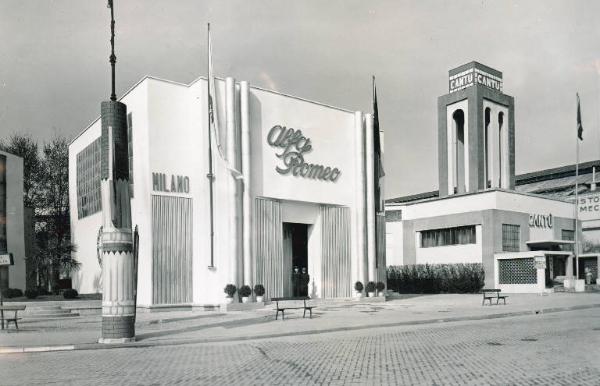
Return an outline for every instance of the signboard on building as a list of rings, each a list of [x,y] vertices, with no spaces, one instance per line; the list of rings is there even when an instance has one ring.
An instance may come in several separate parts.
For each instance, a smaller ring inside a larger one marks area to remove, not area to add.
[[[335,182],[339,177],[341,172],[337,167],[333,167],[316,164],[310,164],[305,162],[304,155],[312,150],[311,139],[304,136],[300,129],[288,128],[284,126],[276,125],[272,127],[267,136],[267,144],[282,151],[275,155],[281,159],[283,166],[276,166],[276,171],[280,174],[284,175],[289,174],[300,177]]]
[[[479,84],[494,90],[502,92],[502,79],[477,68],[472,68],[452,76],[449,79],[449,91],[450,93],[458,91],[474,85]]]
[[[541,214],[530,214],[529,217],[529,226],[531,227],[542,228],[552,228],[553,226],[553,219],[552,214],[545,215]]]
[[[8,253],[6,254],[0,254],[0,266],[5,266],[14,265],[14,261],[12,253]]]
[[[190,189],[190,182],[188,176],[172,175],[168,175],[164,173],[152,173],[153,191],[165,192],[172,193],[189,193]]]
[[[600,220],[600,192],[596,192],[598,193],[593,193],[579,196],[577,207],[578,213],[578,218],[583,221],[592,220]]]

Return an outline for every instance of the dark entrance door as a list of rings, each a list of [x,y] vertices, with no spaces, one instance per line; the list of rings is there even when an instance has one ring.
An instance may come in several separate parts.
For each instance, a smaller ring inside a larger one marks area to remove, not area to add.
[[[299,223],[283,223],[283,227],[284,239],[288,239],[289,253],[291,256],[291,288],[292,296],[308,296],[308,284],[310,280],[308,272],[308,225]]]

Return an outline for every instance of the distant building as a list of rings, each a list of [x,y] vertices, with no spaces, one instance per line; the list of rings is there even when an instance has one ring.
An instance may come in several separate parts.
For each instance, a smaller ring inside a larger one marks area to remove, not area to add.
[[[212,158],[214,169],[214,255],[211,259],[208,142],[207,79],[184,84],[147,77],[134,86],[121,100],[127,105],[129,134],[129,156],[132,222],[139,230],[138,306],[146,307],[212,305],[224,302],[224,285],[264,284],[268,296],[292,296],[292,268],[306,268],[310,276],[308,295],[324,298],[351,297],[355,280],[385,280],[384,249],[376,258],[374,230],[374,200],[368,201],[367,186],[373,179],[373,169],[365,166],[367,161],[373,162],[372,141],[372,119],[365,113],[350,111],[255,87],[230,79],[216,81],[218,129],[218,145],[213,132]],[[101,123],[98,119],[74,139],[69,148],[69,189],[72,241],[77,247],[74,257],[81,263],[80,269],[72,274],[73,286],[81,293],[103,292],[101,269],[96,248],[102,213],[100,190],[100,145]]]
[[[502,73],[475,61],[449,71],[449,93],[438,98],[438,156],[439,190],[386,200],[387,241],[386,260],[389,265],[436,263],[482,263],[486,273],[486,286],[498,288],[508,292],[540,292],[574,273],[573,251],[575,235],[574,180],[574,165],[515,176],[515,143],[514,98],[503,93]],[[583,211],[600,213],[600,195],[591,193],[588,199],[585,193],[595,190],[594,169],[600,162],[580,164],[580,200],[592,200]],[[591,269],[597,278],[598,250],[590,247],[588,252],[579,256],[579,277],[584,278],[585,267]],[[578,237],[594,235],[600,246],[600,215],[592,222],[580,210],[584,233]]]
[[[23,199],[23,158],[0,150],[0,254],[12,254],[14,265],[0,267],[0,288],[16,288],[24,291],[26,287],[26,258],[25,235],[30,233],[25,229],[25,217]]]

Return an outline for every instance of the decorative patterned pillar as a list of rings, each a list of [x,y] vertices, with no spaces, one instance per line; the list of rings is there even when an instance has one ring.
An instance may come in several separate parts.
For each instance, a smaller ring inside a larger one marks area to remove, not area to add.
[[[0,254],[3,254],[7,253],[7,231],[6,227],[7,211],[7,197],[6,174],[6,155],[0,155]],[[3,291],[9,288],[9,266],[0,266],[0,291]]]
[[[128,143],[126,117],[126,105],[116,101],[106,101],[101,104],[102,131],[101,142],[101,192],[103,223],[101,238],[102,252],[102,272],[103,288],[102,311],[102,336],[99,343],[121,343],[135,340],[134,256],[131,220],[128,154]]]

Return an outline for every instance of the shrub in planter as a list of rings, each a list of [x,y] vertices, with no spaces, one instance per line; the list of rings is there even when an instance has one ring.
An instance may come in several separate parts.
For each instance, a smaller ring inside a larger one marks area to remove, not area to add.
[[[369,281],[366,286],[365,289],[369,296],[370,297],[374,296],[375,291],[376,289],[376,285],[373,281]]]
[[[363,292],[362,291],[364,288],[363,283],[359,281],[356,281],[354,285],[354,289],[359,292]]]
[[[233,297],[237,290],[237,287],[233,284],[227,284],[224,289],[224,293],[229,297]]]
[[[63,291],[63,297],[66,299],[74,299],[78,297],[78,292],[74,289],[67,289]]]
[[[3,292],[2,291],[3,297],[10,298],[22,297],[24,295],[23,294],[22,290],[14,288],[9,288],[7,290],[6,288]]]
[[[34,289],[27,289],[25,292],[25,296],[29,299],[33,299],[37,298],[38,294],[38,291]]]
[[[251,296],[252,290],[249,285],[244,285],[242,286],[241,286],[238,292],[241,297],[242,297],[242,302],[247,304],[250,294]]]
[[[259,302],[263,302],[264,298],[265,290],[264,286],[261,284],[256,284],[254,287],[254,293],[256,296],[256,301]]]
[[[376,288],[379,295],[379,296],[383,296],[383,292],[385,289],[385,284],[381,281],[380,281],[376,283]]]

